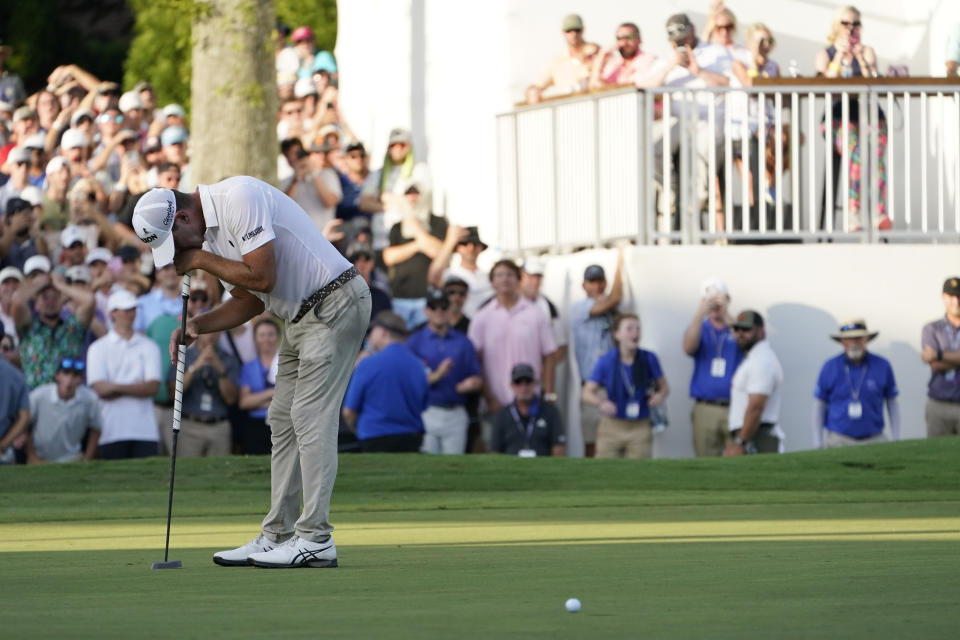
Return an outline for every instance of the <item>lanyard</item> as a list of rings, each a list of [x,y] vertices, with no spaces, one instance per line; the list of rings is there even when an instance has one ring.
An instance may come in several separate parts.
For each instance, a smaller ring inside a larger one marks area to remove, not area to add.
[[[510,406],[510,411],[516,426],[521,435],[524,436],[525,448],[530,448],[530,443],[532,438],[534,426],[537,419],[537,416],[532,410],[526,422],[521,419],[515,403]]]
[[[717,345],[716,354],[716,358],[722,358],[722,353],[724,345],[728,335],[727,332],[722,330],[718,331],[711,326],[711,331],[713,332]]]
[[[636,398],[636,387],[633,382],[633,365],[627,365],[621,362],[620,363],[621,367],[623,368],[622,377],[625,388],[628,394],[628,398],[632,400]],[[639,355],[635,357],[639,357]]]
[[[866,357],[864,360],[863,371],[856,389],[853,386],[849,365],[845,365],[845,370],[853,401],[857,402],[864,382],[867,371],[867,366]]]

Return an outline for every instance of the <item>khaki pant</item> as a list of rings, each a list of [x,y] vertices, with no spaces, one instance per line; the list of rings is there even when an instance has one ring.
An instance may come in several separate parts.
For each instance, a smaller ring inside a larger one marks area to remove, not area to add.
[[[696,457],[721,457],[727,442],[730,438],[729,434],[728,419],[729,407],[696,401],[693,406],[691,416],[694,449]]]
[[[154,404],[155,415],[158,426],[160,455],[170,456],[172,449],[172,441],[173,407]]]
[[[261,524],[264,534],[275,541],[282,540],[294,533],[308,541],[319,541],[329,535],[333,528],[329,522],[329,506],[338,466],[337,447],[339,416],[343,397],[370,318],[372,297],[363,278],[355,277],[304,316],[299,323],[286,323],[279,351],[279,363],[275,392],[266,419],[271,429],[271,509]],[[301,494],[303,502],[302,513],[300,508]]]
[[[652,458],[652,427],[649,419],[637,420],[627,420],[603,416],[600,420],[597,429],[596,458]]]
[[[826,429],[825,448],[835,448],[883,442],[887,442],[889,440],[883,432],[873,436],[861,439],[855,439]]]
[[[960,435],[960,403],[946,402],[928,398],[925,410],[925,415],[928,438],[955,435]]]
[[[231,423],[226,419],[213,423],[208,423],[192,420],[182,415],[180,433],[178,437],[178,457],[202,457],[223,456],[231,454]]]

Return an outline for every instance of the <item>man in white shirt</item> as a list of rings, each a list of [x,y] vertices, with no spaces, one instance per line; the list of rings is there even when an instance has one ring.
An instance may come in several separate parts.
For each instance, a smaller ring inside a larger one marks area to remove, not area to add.
[[[723,453],[728,456],[758,453],[782,453],[784,435],[778,423],[780,411],[783,380],[783,370],[765,335],[764,320],[757,311],[745,310],[738,315],[732,327],[736,341],[746,356],[733,375],[729,416],[730,438]]]
[[[231,295],[222,304],[187,321],[185,343],[192,343],[199,334],[232,329],[268,309],[286,322],[278,357],[276,387],[267,418],[271,431],[271,509],[261,524],[262,533],[238,548],[215,553],[213,561],[220,566],[309,567],[337,567],[337,551],[330,534],[329,505],[337,470],[337,439],[341,402],[370,318],[371,294],[359,272],[332,246],[299,205],[277,189],[255,178],[240,175],[212,185],[200,185],[193,195],[167,189],[150,190],[138,202],[133,219],[134,231],[152,248],[157,266],[174,262],[179,274],[199,268],[219,278]],[[180,329],[171,336],[170,355],[175,362]]]
[[[53,382],[38,387],[30,392],[30,406],[31,426],[26,448],[29,463],[53,462],[57,463],[93,459],[96,454],[101,422],[98,396],[88,387],[83,385],[84,361],[73,358],[62,358]],[[82,439],[90,430],[85,449],[82,448]]]
[[[158,454],[158,429],[155,416],[153,400],[161,381],[160,351],[154,342],[133,330],[137,309],[137,298],[126,289],[118,289],[108,298],[108,309],[113,328],[108,334],[91,344],[87,356],[87,382],[99,397],[102,427],[98,447],[98,457],[102,459],[118,459],[154,456]]]

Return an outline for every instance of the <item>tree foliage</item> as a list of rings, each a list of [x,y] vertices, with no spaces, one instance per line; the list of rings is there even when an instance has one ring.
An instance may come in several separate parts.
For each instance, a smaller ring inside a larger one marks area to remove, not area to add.
[[[159,105],[175,102],[181,104],[189,113],[191,73],[191,27],[193,15],[207,7],[203,0],[128,0],[135,14],[135,34],[125,65],[123,86],[127,90],[140,80],[148,80],[153,84]],[[275,0],[276,12],[279,19],[294,28],[303,24],[311,26],[316,35],[318,48],[332,51],[336,41],[336,0]]]

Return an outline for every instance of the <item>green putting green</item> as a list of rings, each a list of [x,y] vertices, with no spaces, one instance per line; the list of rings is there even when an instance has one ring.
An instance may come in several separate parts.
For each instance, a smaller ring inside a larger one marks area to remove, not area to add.
[[[151,562],[162,560],[169,462],[162,459],[79,465],[6,468],[0,470],[0,574],[4,588],[4,637],[287,637],[430,638],[470,637],[845,638],[955,637],[960,620],[955,594],[960,565],[960,439],[942,439],[788,455],[720,460],[527,460],[497,456],[343,456],[332,510],[341,565],[337,570],[271,570],[215,567],[210,554],[252,538],[267,505],[269,476],[266,458],[178,459],[170,558],[184,561],[180,570],[150,571]],[[582,600],[582,612],[569,614],[562,606],[569,596]]]

